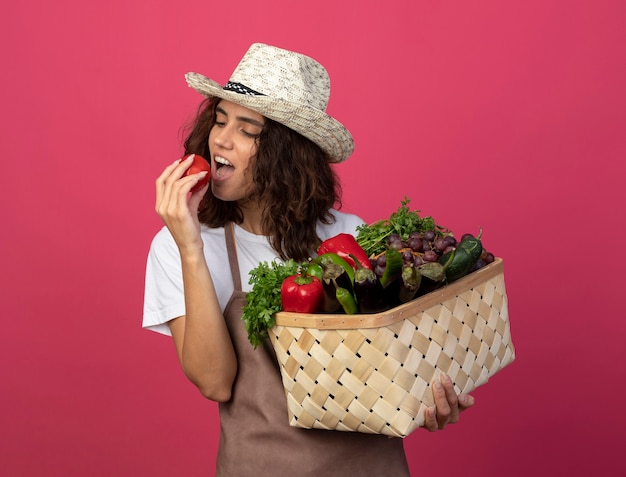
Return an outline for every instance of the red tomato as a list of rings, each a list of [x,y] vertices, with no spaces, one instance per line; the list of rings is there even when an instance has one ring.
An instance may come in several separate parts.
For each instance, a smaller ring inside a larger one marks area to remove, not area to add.
[[[209,182],[210,178],[210,165],[207,160],[203,157],[195,153],[193,161],[191,165],[187,170],[183,176],[193,175],[203,171],[207,171],[208,173],[205,177],[198,182],[191,190],[192,193],[202,188]],[[186,155],[182,160],[186,159],[191,155]]]

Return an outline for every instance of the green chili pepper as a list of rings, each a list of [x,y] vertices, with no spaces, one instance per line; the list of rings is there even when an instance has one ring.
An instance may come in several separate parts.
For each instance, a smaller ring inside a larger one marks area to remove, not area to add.
[[[333,283],[336,289],[336,297],[343,309],[346,314],[354,314],[358,312],[358,308],[354,297],[350,291],[345,288],[339,286],[333,278]]]
[[[381,278],[380,279],[381,285],[385,288],[396,279],[400,276],[402,270],[403,262],[401,254],[397,250],[389,248],[385,253],[386,257],[386,262],[385,269]]]

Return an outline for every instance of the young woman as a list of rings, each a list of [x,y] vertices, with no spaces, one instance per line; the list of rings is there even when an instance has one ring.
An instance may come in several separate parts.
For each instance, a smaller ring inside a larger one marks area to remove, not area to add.
[[[331,164],[346,160],[353,151],[353,139],[343,125],[325,113],[331,84],[325,69],[316,61],[301,54],[261,44],[252,45],[225,86],[193,72],[186,76],[189,85],[206,97],[185,143],[185,152],[199,154],[211,161],[210,183],[194,193],[189,192],[207,173],[184,175],[193,159],[177,160],[166,168],[156,181],[156,210],[166,226],[155,236],[148,256],[143,326],[165,334],[171,334],[184,372],[206,398],[219,402],[221,429],[216,475],[346,476],[409,475],[401,439],[363,433],[300,429],[288,426],[286,401],[277,364],[271,345],[255,348],[250,344],[241,318],[250,271],[261,262],[290,258],[301,261],[312,255],[321,241],[342,232],[355,233],[362,219],[335,209],[340,202],[340,186]],[[456,395],[448,379],[433,387],[436,404],[426,415],[426,428],[434,432],[458,420],[459,412],[474,404],[470,395]]]

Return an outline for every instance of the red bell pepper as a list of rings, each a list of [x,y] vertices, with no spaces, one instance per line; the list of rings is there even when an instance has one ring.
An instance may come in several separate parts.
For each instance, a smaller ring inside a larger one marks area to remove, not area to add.
[[[338,255],[346,261],[356,270],[358,268],[357,261],[362,268],[372,269],[371,263],[366,253],[358,243],[353,235],[345,233],[341,233],[322,242],[318,250],[318,255],[330,252]]]
[[[287,277],[283,282],[281,288],[281,300],[283,310],[288,312],[307,313],[315,313],[319,311],[323,304],[324,300],[324,289],[322,283],[317,277],[308,275],[301,273]]]

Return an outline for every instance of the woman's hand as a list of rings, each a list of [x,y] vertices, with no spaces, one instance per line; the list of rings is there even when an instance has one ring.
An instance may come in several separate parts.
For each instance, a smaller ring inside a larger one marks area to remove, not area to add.
[[[178,160],[164,169],[156,181],[156,211],[171,233],[180,251],[182,277],[184,286],[185,314],[173,319],[168,322],[183,371],[188,378],[206,398],[223,403],[230,399],[234,380],[237,372],[237,359],[204,254],[197,209],[207,189],[209,184],[190,194],[192,188],[208,173],[203,172],[186,176],[185,173],[193,161],[193,156],[183,160]]]
[[[190,191],[202,178],[206,176],[207,172],[184,176],[185,172],[193,162],[193,155],[184,160],[178,160],[168,166],[156,180],[156,211],[172,234],[179,248],[202,248],[202,242],[200,236],[200,225],[197,214],[199,204],[207,189],[208,185],[190,195]]]
[[[428,408],[425,414],[425,423],[424,427],[431,432],[444,429],[447,424],[455,423],[459,421],[460,412],[472,407],[474,403],[474,398],[468,394],[461,394],[457,395],[450,377],[446,375],[442,375],[440,381],[434,382],[432,386],[435,402],[435,406]]]

